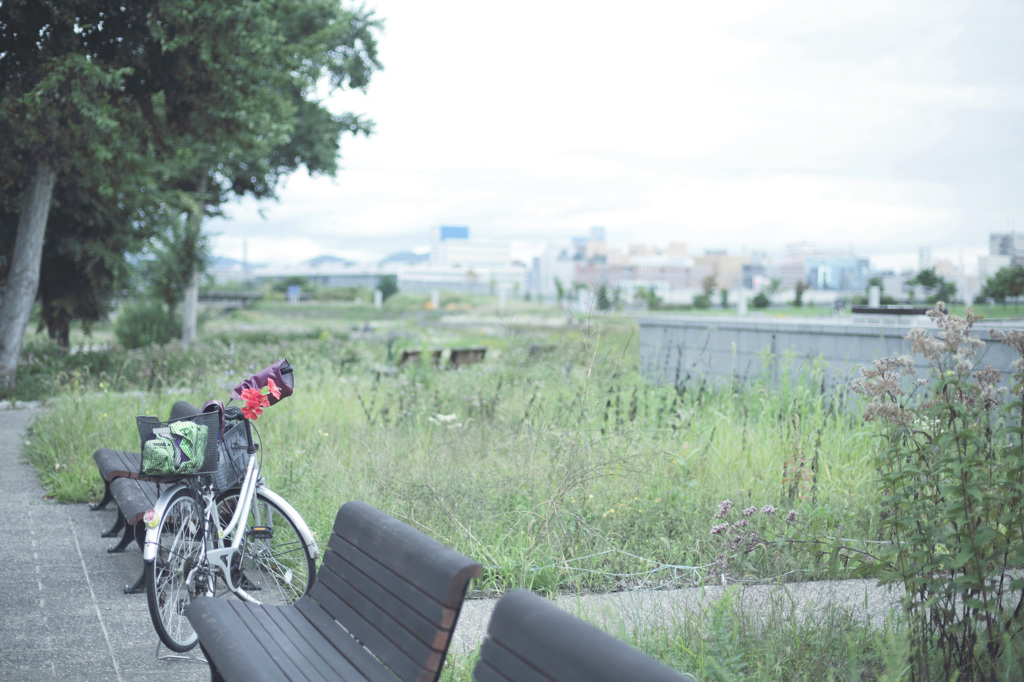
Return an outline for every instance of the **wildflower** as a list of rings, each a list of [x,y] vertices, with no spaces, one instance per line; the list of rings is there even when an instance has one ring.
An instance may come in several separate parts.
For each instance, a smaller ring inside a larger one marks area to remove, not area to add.
[[[269,400],[263,395],[259,389],[253,388],[245,388],[241,394],[241,399],[245,402],[241,409],[244,417],[248,419],[256,420],[262,413],[262,407],[269,407]]]
[[[794,510],[790,510],[785,519],[786,523],[792,523],[796,522],[797,518],[797,514]]]
[[[733,503],[729,500],[725,500],[720,503],[718,512],[714,516],[714,518],[719,519],[724,518],[726,514],[731,507]]]
[[[729,524],[723,523],[724,524],[719,524],[715,526],[711,529],[710,534],[715,535],[719,535],[723,534],[725,530],[729,528]]]
[[[740,520],[733,524],[733,529],[746,528],[749,524],[749,520],[745,518]]]
[[[274,398],[280,400],[281,396],[280,389],[276,385],[272,378],[268,378],[267,391],[269,394],[274,396]]]
[[[773,505],[767,505],[760,510],[761,514],[771,515],[775,515],[777,510]]]
[[[742,510],[743,516],[748,517],[753,516],[757,511],[756,506],[751,506]]]

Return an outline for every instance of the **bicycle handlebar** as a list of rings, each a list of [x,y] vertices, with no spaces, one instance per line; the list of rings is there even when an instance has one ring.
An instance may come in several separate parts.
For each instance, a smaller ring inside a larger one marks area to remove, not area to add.
[[[282,359],[244,380],[234,387],[230,395],[230,399],[240,399],[242,391],[248,388],[262,389],[268,385],[268,380],[273,379],[280,392],[280,399],[271,395],[267,396],[270,406],[291,395],[294,390],[294,369],[286,359]]]

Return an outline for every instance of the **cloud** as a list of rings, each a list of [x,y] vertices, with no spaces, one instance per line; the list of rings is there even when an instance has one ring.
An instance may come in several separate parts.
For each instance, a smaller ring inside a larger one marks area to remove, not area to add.
[[[1023,212],[1024,136],[1020,63],[1024,62],[1024,44],[1016,38],[1024,8],[1012,2],[773,0],[721,3],[642,1],[629,3],[524,0],[513,7],[466,1],[381,0],[375,5],[388,24],[380,46],[386,70],[376,75],[367,93],[344,93],[331,100],[338,109],[363,112],[378,122],[375,136],[343,141],[343,170],[336,180],[292,177],[261,220],[251,201],[227,209],[232,219],[209,221],[218,250],[237,257],[245,234],[251,251],[300,255],[352,251],[385,252],[427,242],[429,228],[441,224],[467,224],[478,237],[529,240],[563,239],[603,224],[613,242],[664,242],[683,239],[697,248],[780,248],[786,241],[809,240],[870,253],[914,252],[917,247],[978,249]]]

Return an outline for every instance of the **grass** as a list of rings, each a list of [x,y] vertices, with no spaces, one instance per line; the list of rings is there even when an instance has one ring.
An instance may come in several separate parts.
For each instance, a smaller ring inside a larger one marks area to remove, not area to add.
[[[33,375],[53,395],[31,428],[25,452],[52,498],[71,503],[97,499],[103,489],[90,454],[97,447],[138,448],[135,414],[167,415],[174,401],[226,398],[229,387],[252,371],[286,355],[296,368],[296,393],[255,422],[263,447],[267,484],[295,505],[322,542],[340,504],[360,498],[481,562],[486,569],[474,592],[490,595],[521,586],[551,594],[699,584],[710,573],[722,548],[709,533],[718,502],[729,498],[737,508],[771,504],[854,538],[871,538],[878,510],[871,463],[872,433],[848,414],[832,412],[811,366],[802,380],[772,387],[765,375],[729,390],[711,391],[699,383],[679,387],[646,385],[638,371],[636,324],[627,318],[603,317],[559,329],[532,323],[529,309],[507,316],[503,324],[445,325],[441,312],[395,312],[356,324],[351,304],[288,306],[271,302],[209,322],[197,347],[57,356],[36,340],[20,379]],[[825,610],[813,622],[797,621],[782,603],[764,617],[727,598],[696,619],[679,619],[671,629],[627,635],[631,642],[666,662],[709,679],[899,679],[903,631],[897,622],[875,630],[845,614]],[[481,344],[488,348],[486,362],[454,372],[414,366],[398,373],[380,371],[400,348],[450,347]],[[809,560],[761,550],[744,557],[736,579],[771,579],[797,569],[816,576],[829,573]],[[449,679],[467,679],[473,658],[452,657]]]

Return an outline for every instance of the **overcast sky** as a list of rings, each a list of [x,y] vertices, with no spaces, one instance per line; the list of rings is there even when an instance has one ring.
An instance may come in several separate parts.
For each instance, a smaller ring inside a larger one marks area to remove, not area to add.
[[[335,95],[331,106],[365,114],[377,122],[372,138],[344,139],[339,177],[312,180],[300,171],[280,190],[280,202],[230,204],[229,218],[208,221],[217,254],[241,259],[245,240],[250,262],[294,262],[325,253],[360,259],[427,244],[431,227],[464,224],[475,238],[513,241],[521,254],[604,225],[610,245],[688,243],[692,255],[711,249],[780,251],[785,243],[805,240],[871,257],[875,266],[913,264],[918,247],[929,246],[936,255],[972,261],[987,248],[988,232],[1024,227],[1024,39],[1024,3],[1014,0],[851,0],[607,1],[523,0],[513,4],[462,0],[374,0],[367,3],[387,23],[379,45],[384,67],[365,92]]]

